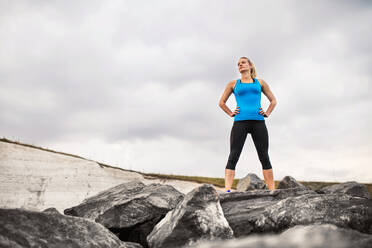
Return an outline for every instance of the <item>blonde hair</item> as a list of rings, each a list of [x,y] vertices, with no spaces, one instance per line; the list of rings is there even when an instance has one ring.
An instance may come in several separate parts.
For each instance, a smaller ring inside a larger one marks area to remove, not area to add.
[[[251,60],[249,58],[245,57],[240,57],[240,59],[246,59],[251,67],[252,67],[250,73],[252,78],[256,78],[257,76],[257,71],[255,66]]]

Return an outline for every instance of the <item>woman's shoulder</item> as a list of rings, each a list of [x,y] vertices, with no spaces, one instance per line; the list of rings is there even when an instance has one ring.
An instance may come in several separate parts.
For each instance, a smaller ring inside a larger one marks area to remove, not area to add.
[[[237,79],[234,79],[230,81],[229,84],[235,84],[237,81]]]
[[[264,87],[266,83],[263,79],[259,78],[256,78],[259,83],[260,83],[261,87]]]
[[[236,79],[229,81],[228,85],[227,83],[228,87],[229,87],[233,89],[234,89],[237,81],[237,79]]]

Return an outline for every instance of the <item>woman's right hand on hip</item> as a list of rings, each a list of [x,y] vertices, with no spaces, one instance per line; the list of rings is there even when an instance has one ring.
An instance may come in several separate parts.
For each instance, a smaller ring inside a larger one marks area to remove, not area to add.
[[[240,110],[238,109],[241,108],[237,106],[233,113],[232,113],[231,117],[233,117],[238,114],[239,114]]]

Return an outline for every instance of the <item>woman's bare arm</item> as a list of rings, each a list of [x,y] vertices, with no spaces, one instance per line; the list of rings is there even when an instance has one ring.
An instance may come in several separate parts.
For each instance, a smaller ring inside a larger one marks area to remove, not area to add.
[[[225,89],[221,97],[219,102],[219,106],[231,117],[235,116],[238,112],[239,114],[239,109],[237,108],[234,112],[234,113],[230,110],[226,104],[227,101],[233,91],[234,86],[235,84],[235,80],[232,80],[227,84]]]
[[[262,84],[262,91],[267,98],[269,99],[270,103],[270,104],[266,112],[267,116],[269,116],[277,104],[277,101],[268,84],[262,79],[260,79],[260,80]]]

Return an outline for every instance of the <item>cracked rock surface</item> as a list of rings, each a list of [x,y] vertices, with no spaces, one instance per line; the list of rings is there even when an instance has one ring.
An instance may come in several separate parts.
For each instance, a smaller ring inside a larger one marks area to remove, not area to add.
[[[233,233],[229,225],[224,216],[221,206],[220,206],[218,194],[214,188],[210,185],[204,184],[186,195],[182,202],[179,203],[176,208],[168,213],[165,218],[161,220],[147,238],[150,247],[154,248],[161,247],[180,247],[194,245],[202,241],[209,240],[221,240],[233,238]]]
[[[364,233],[372,234],[372,200],[343,194],[318,194],[313,191],[299,188],[276,190],[272,192],[259,192],[243,193],[235,192],[229,195],[225,194],[221,197],[221,203],[225,216],[234,232],[235,237],[246,236],[255,233],[273,233],[280,232],[290,227],[297,225],[309,225],[317,223],[327,224],[333,224],[340,227],[345,227],[357,230]]]
[[[147,248],[147,243],[146,238],[156,224],[183,199],[184,195],[171,186],[160,184],[154,184],[146,185],[139,181],[134,181],[121,184],[100,193],[85,200],[79,205],[65,210],[64,213],[68,215],[77,216],[87,218],[103,225],[114,233],[122,240],[140,243]]]
[[[39,212],[20,209],[0,209],[0,247],[10,247],[14,248],[33,247],[73,247],[128,248],[141,248],[142,246],[138,244],[130,242],[123,242],[103,226],[95,222],[82,218],[62,215],[55,210],[48,210],[44,212]]]
[[[331,224],[315,224],[307,226],[299,225],[291,228],[279,234],[265,235],[253,235],[248,237],[226,241],[218,241],[205,243],[193,247],[200,248],[266,248],[321,248],[325,247],[330,248],[349,248],[353,247],[364,248],[368,248],[372,247],[372,235],[365,234],[354,230],[341,228]]]

